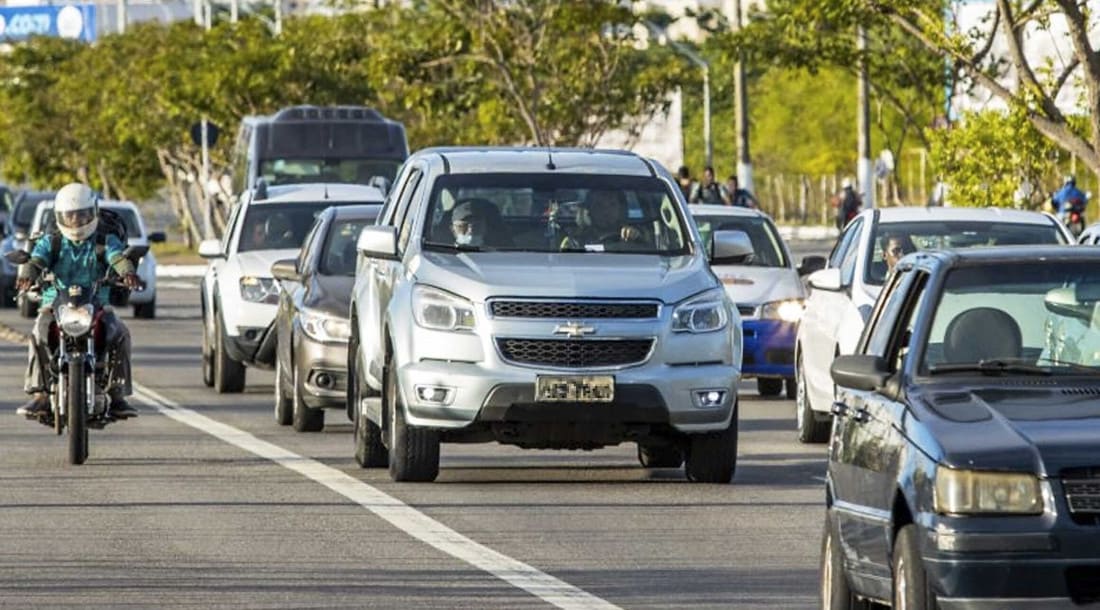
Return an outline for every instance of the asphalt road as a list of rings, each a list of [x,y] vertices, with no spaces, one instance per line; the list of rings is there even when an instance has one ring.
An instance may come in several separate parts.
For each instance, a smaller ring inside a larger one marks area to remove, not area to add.
[[[624,608],[816,608],[820,530],[823,516],[824,447],[799,445],[794,439],[792,401],[757,397],[752,381],[742,384],[740,458],[733,485],[686,484],[680,471],[647,471],[638,467],[633,444],[591,452],[528,451],[493,445],[444,445],[441,476],[435,484],[394,484],[383,470],[360,470],[353,461],[351,427],[342,413],[330,411],[324,433],[299,434],[273,423],[271,373],[250,370],[245,394],[218,396],[200,383],[197,289],[163,289],[157,321],[125,319],[135,337],[135,379],[164,400],[135,399],[141,417],[91,433],[91,457],[84,467],[64,465],[65,443],[47,428],[17,416],[26,348],[0,342],[0,494],[0,607],[465,608],[549,608],[548,598],[573,607],[599,607],[601,602]],[[23,329],[30,327],[12,309],[0,310],[1,323]]]

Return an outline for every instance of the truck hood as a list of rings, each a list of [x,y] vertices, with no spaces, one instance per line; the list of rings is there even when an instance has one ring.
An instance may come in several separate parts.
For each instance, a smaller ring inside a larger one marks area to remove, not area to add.
[[[804,289],[797,272],[792,269],[779,267],[763,267],[722,265],[711,267],[724,286],[727,293],[736,304],[758,305],[763,303],[780,300],[804,298]]]
[[[1100,435],[1100,384],[1093,382],[1074,387],[1068,382],[1053,387],[1031,388],[1004,385],[963,390],[927,392],[918,399],[935,415],[925,422],[940,445],[945,465],[961,468],[1024,471],[1053,476],[1068,468],[1100,465],[1096,442]]]
[[[480,303],[491,297],[643,299],[655,299],[671,304],[718,285],[704,260],[695,256],[666,257],[651,255],[576,253],[480,252],[454,254],[448,253],[426,252],[417,257],[411,267],[419,282],[439,287]]]

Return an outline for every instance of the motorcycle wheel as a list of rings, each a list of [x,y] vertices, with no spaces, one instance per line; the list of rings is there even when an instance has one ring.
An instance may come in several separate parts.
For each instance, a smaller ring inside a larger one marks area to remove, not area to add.
[[[67,398],[67,415],[69,431],[69,463],[75,465],[83,464],[88,456],[88,431],[87,427],[85,363],[83,359],[77,358],[69,363]]]

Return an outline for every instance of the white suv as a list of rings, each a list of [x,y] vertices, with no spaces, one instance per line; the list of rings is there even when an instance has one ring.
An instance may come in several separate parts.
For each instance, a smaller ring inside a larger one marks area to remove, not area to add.
[[[342,184],[301,184],[266,187],[262,185],[246,194],[230,213],[224,239],[203,241],[198,253],[210,261],[201,286],[203,327],[202,370],[204,383],[222,393],[241,392],[245,386],[245,365],[268,369],[274,368],[276,334],[271,329],[277,310],[279,290],[271,271],[272,264],[280,260],[296,257],[317,216],[329,206],[360,204],[379,201],[385,196],[379,189],[369,186]]]

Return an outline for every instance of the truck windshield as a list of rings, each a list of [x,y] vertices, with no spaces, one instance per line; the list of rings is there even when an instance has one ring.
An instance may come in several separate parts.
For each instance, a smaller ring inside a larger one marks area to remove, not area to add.
[[[393,180],[401,161],[390,159],[366,158],[285,158],[266,160],[261,161],[259,178],[264,179],[268,185],[327,182],[333,183],[369,184],[373,178],[382,178],[389,182]]]
[[[657,178],[636,176],[540,173],[536,174],[471,174],[442,176],[435,182],[424,228],[424,245],[441,249],[640,254],[673,256],[688,254],[691,234],[680,207],[664,182]]]

